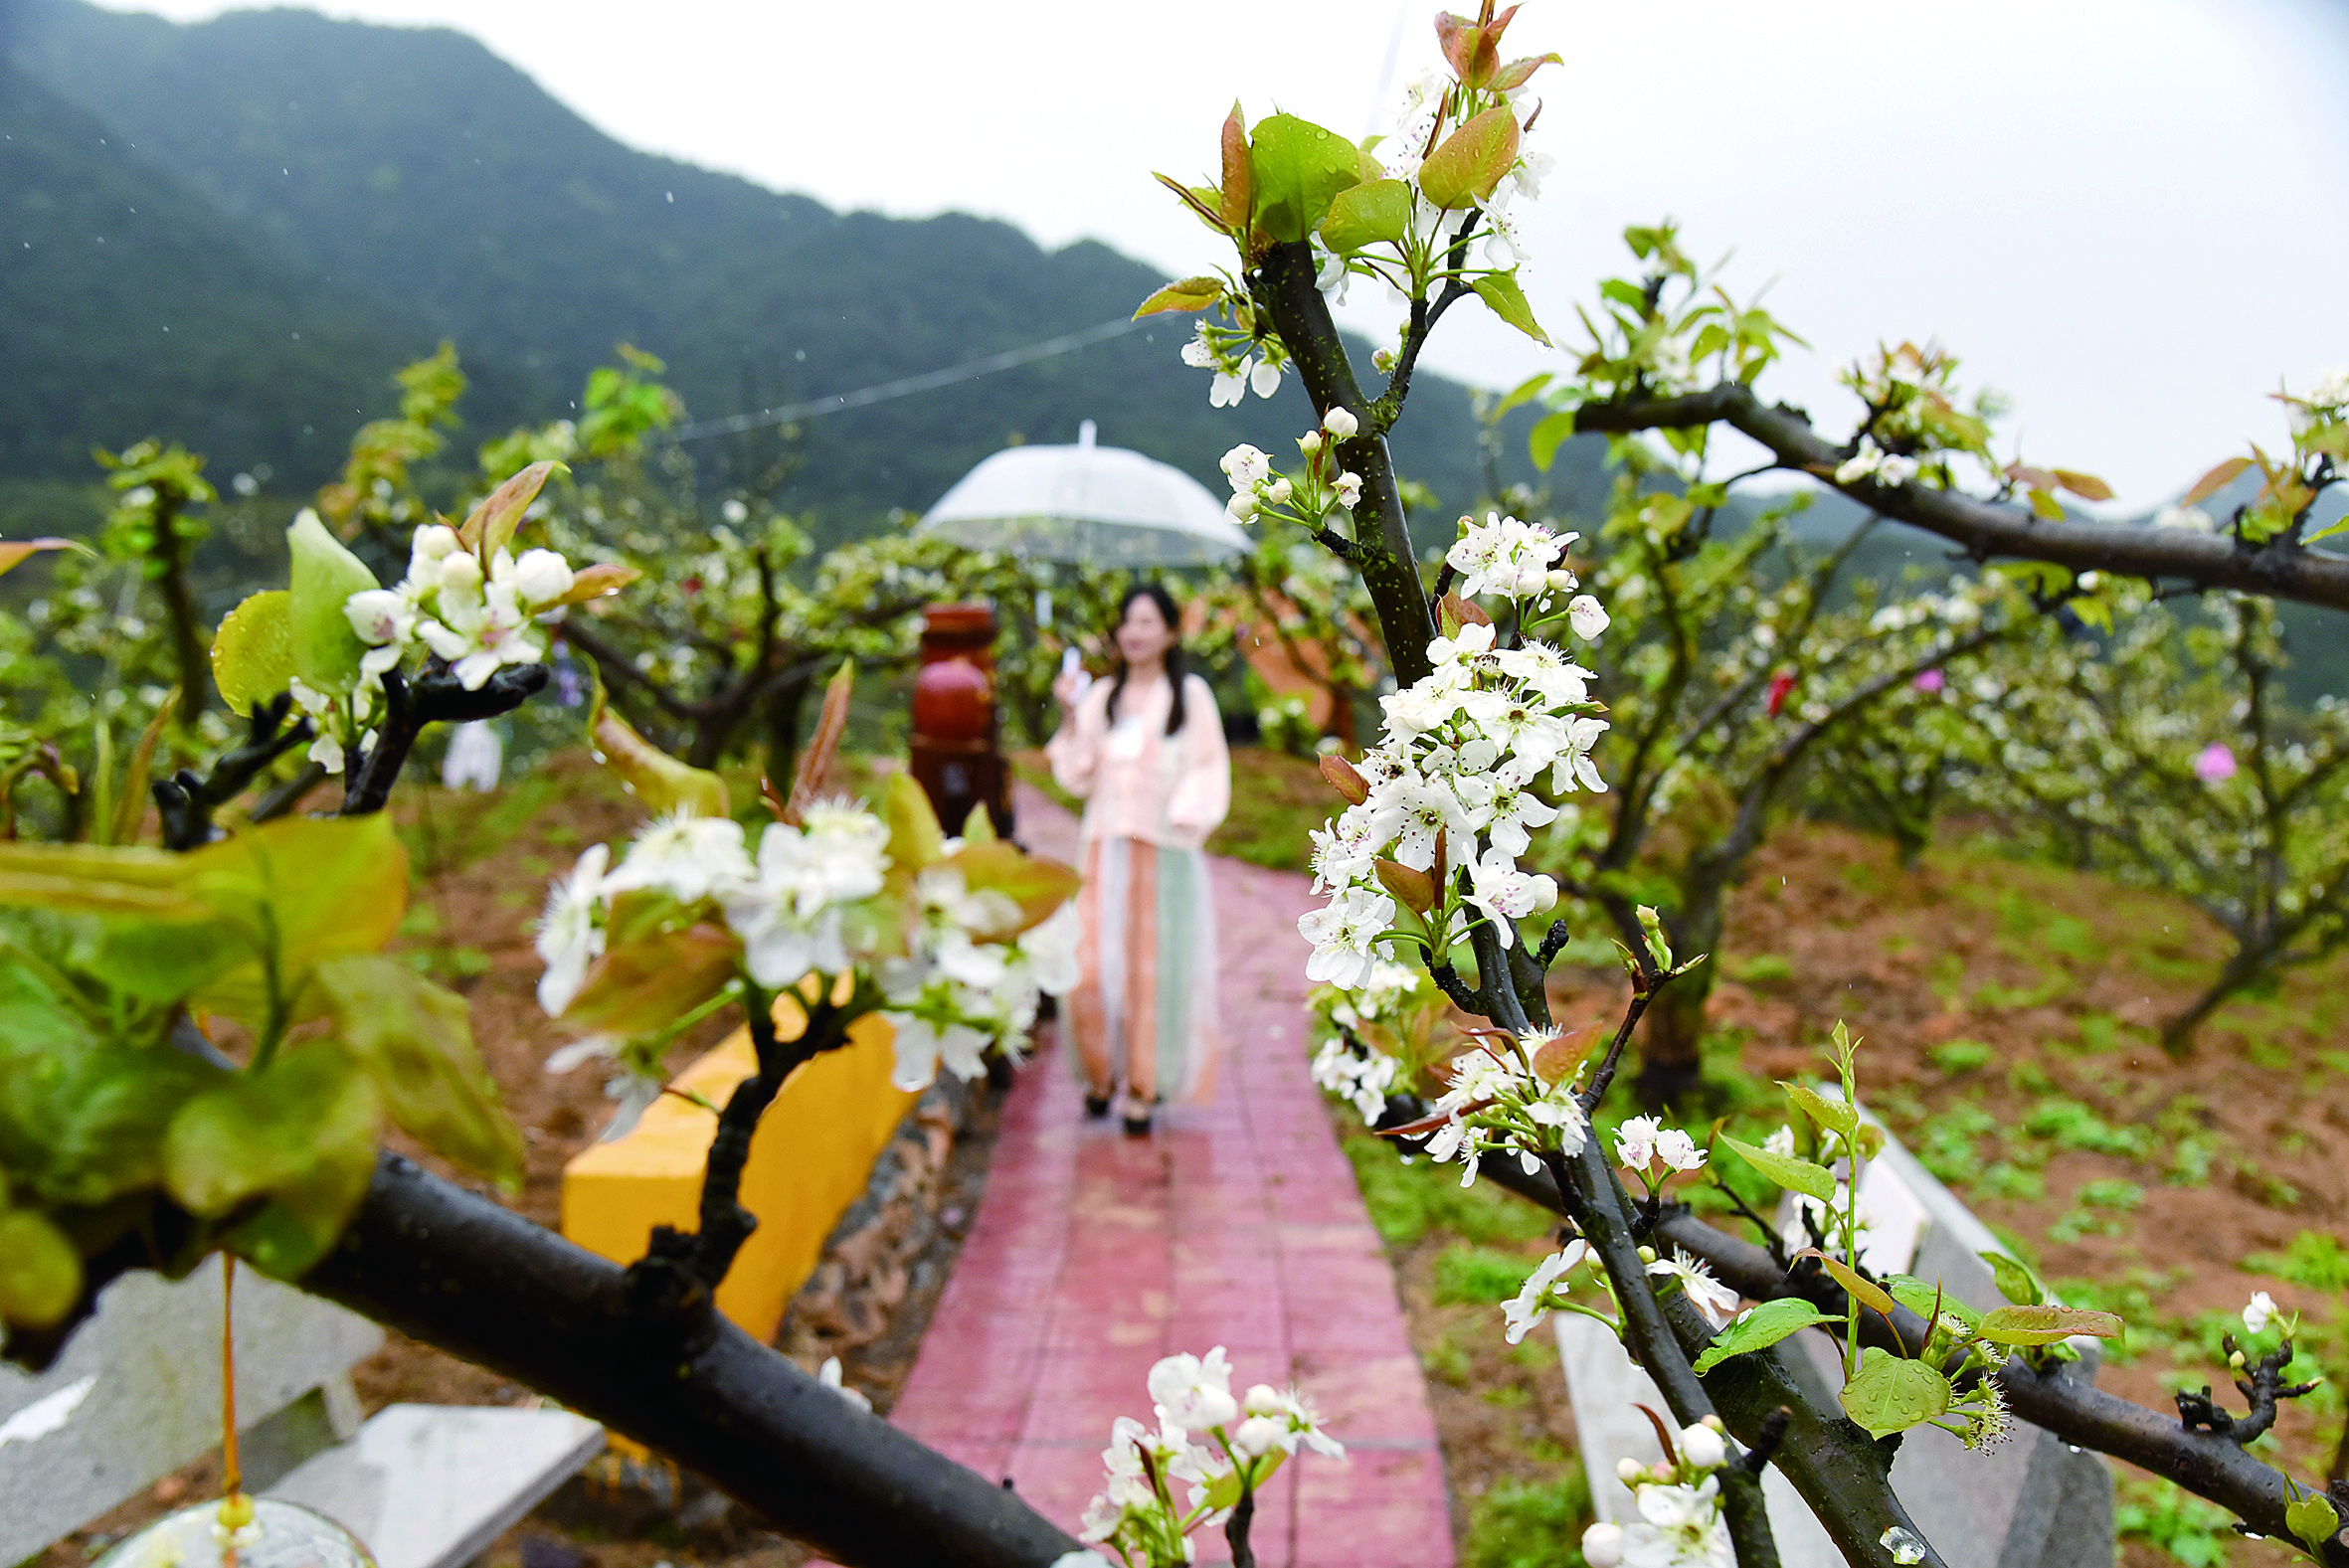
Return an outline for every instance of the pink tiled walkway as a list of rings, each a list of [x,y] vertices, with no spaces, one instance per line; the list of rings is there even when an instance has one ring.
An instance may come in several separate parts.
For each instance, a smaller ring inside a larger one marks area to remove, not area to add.
[[[1023,1073],[1008,1101],[981,1211],[892,1421],[991,1479],[1006,1478],[1033,1506],[1071,1529],[1101,1481],[1100,1454],[1115,1416],[1151,1417],[1144,1374],[1161,1355],[1227,1346],[1238,1388],[1259,1381],[1303,1386],[1350,1452],[1342,1464],[1307,1454],[1287,1465],[1260,1503],[1252,1544],[1263,1568],[1446,1568],[1453,1562],[1440,1453],[1389,1268],[1308,1075],[1302,1006],[1306,948],[1294,924],[1310,901],[1305,879],[1219,859],[1213,863],[1221,946],[1225,1059],[1211,1106],[1161,1111],[1159,1133],[1144,1141],[1082,1117],[1081,1090],[1061,1053]],[[1018,804],[1021,839],[1037,851],[1074,860],[1075,820],[1038,794],[1024,790]],[[1202,1562],[1228,1560],[1219,1533],[1200,1538]]]

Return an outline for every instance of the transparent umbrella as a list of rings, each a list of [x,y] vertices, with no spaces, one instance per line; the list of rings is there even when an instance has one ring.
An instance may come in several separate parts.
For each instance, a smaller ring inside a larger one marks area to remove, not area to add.
[[[1099,567],[1196,566],[1211,564],[1244,552],[1250,543],[1214,494],[1179,470],[1131,450],[1097,445],[1093,421],[1084,421],[1074,445],[1022,445],[999,451],[978,464],[930,509],[916,531],[974,548]]]

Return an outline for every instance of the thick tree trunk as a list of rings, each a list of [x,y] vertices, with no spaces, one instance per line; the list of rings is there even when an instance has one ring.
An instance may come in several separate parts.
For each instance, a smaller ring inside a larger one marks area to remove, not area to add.
[[[2185,1060],[2193,1055],[2197,1031],[2213,1013],[2265,966],[2269,954],[2243,946],[2229,959],[2218,978],[2186,1009],[2162,1021],[2161,1046],[2173,1060]]]

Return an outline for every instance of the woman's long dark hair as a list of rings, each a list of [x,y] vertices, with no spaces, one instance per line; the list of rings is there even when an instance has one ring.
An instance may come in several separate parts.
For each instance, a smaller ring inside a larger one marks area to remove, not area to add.
[[[1180,616],[1174,601],[1164,587],[1156,583],[1146,583],[1131,588],[1120,601],[1116,624],[1121,627],[1128,611],[1137,600],[1148,598],[1160,611],[1170,630],[1179,636]],[[1171,703],[1166,735],[1173,736],[1179,732],[1185,720],[1183,654],[1178,640],[1169,647],[1165,656],[1166,672],[1171,692]],[[1108,721],[1115,725],[1119,701],[1128,680],[1129,670],[1121,651],[1106,708]],[[1116,645],[1113,626],[1112,645]]]

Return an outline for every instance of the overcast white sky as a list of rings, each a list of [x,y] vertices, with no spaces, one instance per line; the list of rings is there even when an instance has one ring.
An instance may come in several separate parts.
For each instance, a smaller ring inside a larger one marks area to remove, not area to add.
[[[1736,254],[1722,276],[1734,293],[1770,284],[1770,305],[1815,348],[1765,384],[1835,425],[1852,412],[1832,373],[1881,337],[1938,337],[2016,404],[2004,433],[2034,460],[2103,473],[2132,507],[2170,495],[2247,437],[2274,440],[2281,413],[2264,395],[2348,360],[2349,5],[2321,0],[1530,0],[1510,33],[1512,53],[1558,50],[1536,142],[1560,160],[1532,221],[1531,300],[1562,343],[1596,279],[1619,266],[1623,225],[1672,214],[1697,255]],[[1236,94],[1252,118],[1280,106],[1358,137],[1434,53],[1429,0],[909,0],[873,7],[782,0],[337,0],[316,8],[341,17],[465,30],[619,139],[846,207],[917,216],[954,208],[1008,219],[1051,246],[1090,236],[1182,274],[1226,260],[1148,175],[1207,173],[1219,120]],[[1464,380],[1503,387],[1558,360],[1465,306],[1430,346],[1428,362]],[[218,14],[218,0],[105,1],[186,20]],[[1355,324],[1383,335],[1387,321],[1357,303]]]

